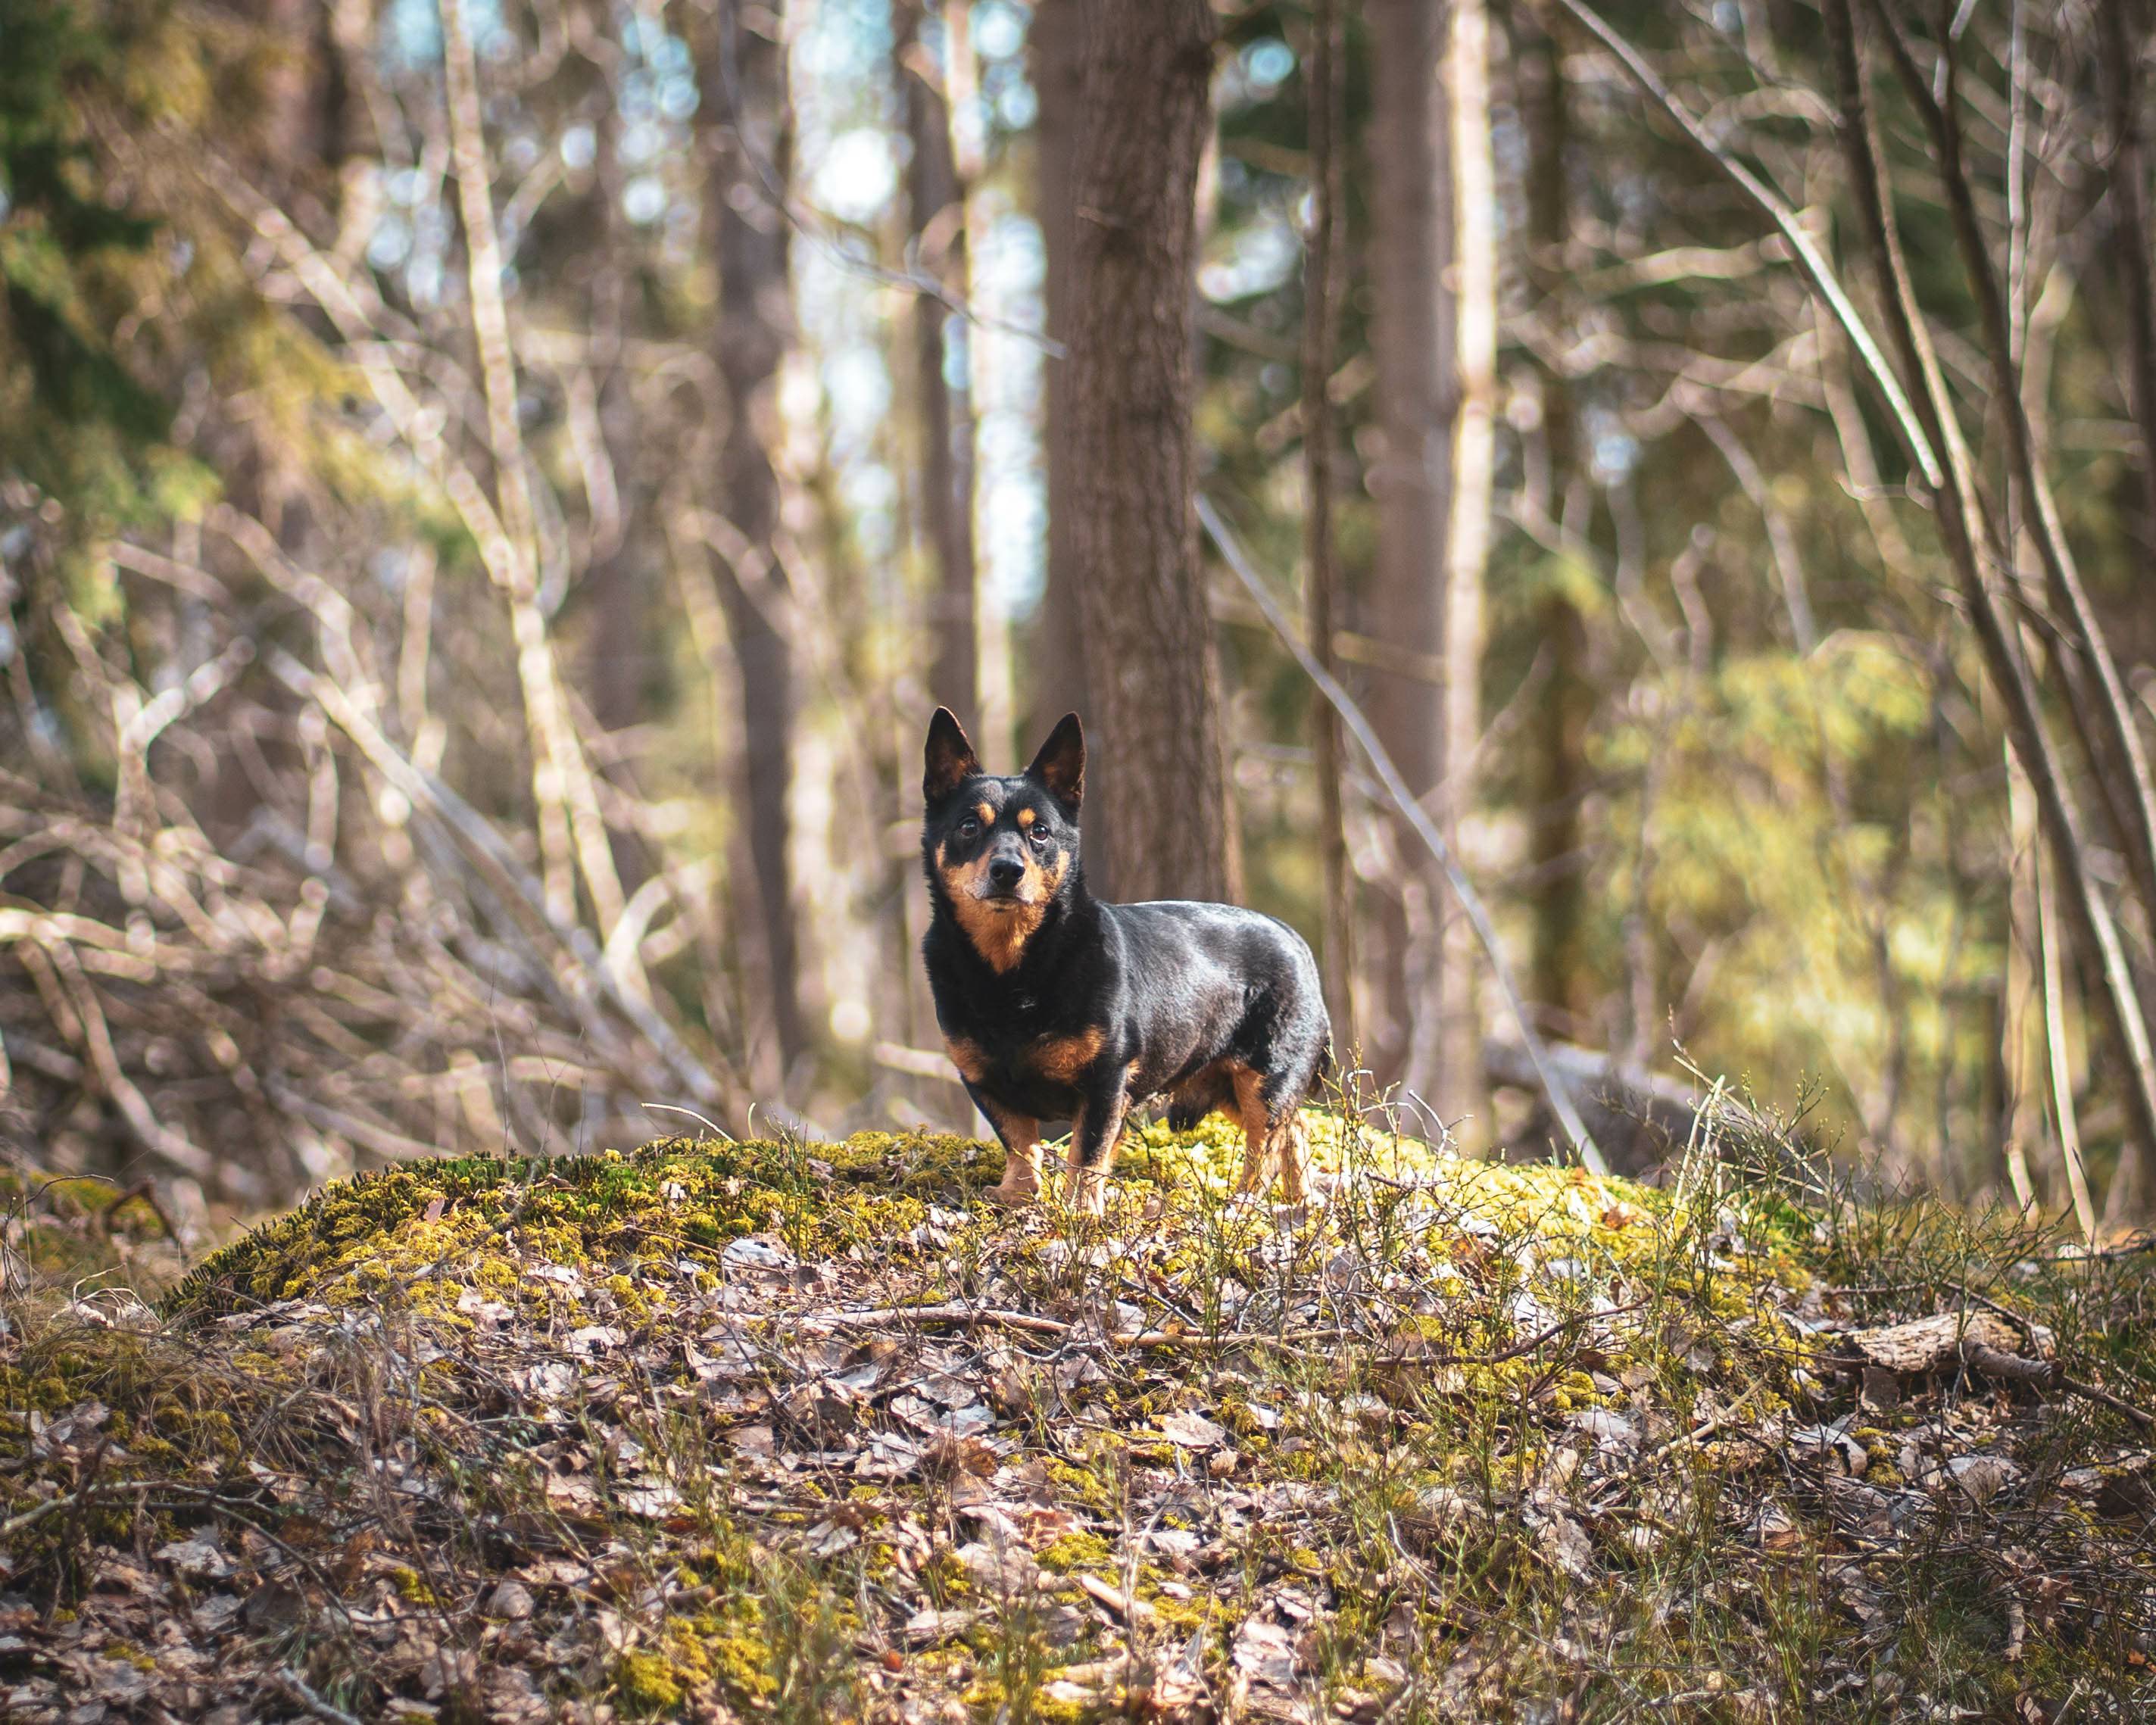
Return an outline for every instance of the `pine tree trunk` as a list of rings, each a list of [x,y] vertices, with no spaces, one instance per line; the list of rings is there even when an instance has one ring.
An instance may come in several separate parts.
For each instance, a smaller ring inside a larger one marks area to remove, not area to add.
[[[1316,0],[1305,74],[1312,213],[1305,243],[1301,398],[1306,496],[1306,629],[1313,653],[1328,674],[1337,673],[1333,649],[1340,581],[1332,526],[1335,429],[1329,388],[1336,352],[1335,328],[1343,279],[1340,134],[1344,116],[1343,33],[1337,0]],[[1355,898],[1346,825],[1342,782],[1346,741],[1340,720],[1321,690],[1310,690],[1323,900],[1322,938],[1320,952],[1324,993],[1331,1010],[1335,1045],[1348,1060],[1360,1064],[1355,996]]]
[[[1370,633],[1404,652],[1438,663],[1443,649],[1442,562],[1452,489],[1451,438],[1455,405],[1454,301],[1446,275],[1453,252],[1450,118],[1441,80],[1445,38],[1444,8],[1422,0],[1373,0],[1365,14],[1370,38],[1372,116],[1368,131],[1376,406],[1383,453],[1368,475],[1376,505],[1376,553],[1368,601]],[[1435,1074],[1437,1018],[1426,995],[1437,968],[1435,926],[1448,892],[1441,875],[1412,843],[1399,849],[1427,913],[1411,917],[1404,902],[1387,902],[1378,947],[1383,1014],[1370,1029],[1365,1055],[1381,1083],[1403,1082],[1424,1094]],[[1410,791],[1419,799],[1433,794],[1442,780],[1445,695],[1438,682],[1378,666],[1370,670],[1366,711]],[[1432,1105],[1449,1113],[1445,1098],[1430,1096]]]
[[[775,377],[790,329],[788,224],[774,198],[790,175],[791,131],[785,60],[777,7],[750,8],[741,0],[720,0],[706,109],[712,113],[712,199],[719,278],[716,354],[726,404],[716,490],[721,510],[746,543],[740,568],[721,556],[713,564],[738,674],[746,824],[752,880],[737,886],[731,911],[752,971],[750,998],[768,999],[780,1083],[806,1045],[799,1007],[797,929],[791,896],[787,797],[795,696],[791,644],[756,594],[786,581],[773,550],[781,499],[768,449],[776,434]]]
[[[598,125],[591,213],[603,241],[590,290],[591,367],[566,379],[571,413],[588,417],[584,436],[593,443],[593,469],[605,479],[584,482],[591,514],[587,568],[576,594],[578,608],[588,619],[583,656],[583,692],[593,719],[602,732],[626,732],[650,716],[649,696],[660,635],[654,627],[649,543],[634,528],[647,519],[651,503],[649,467],[627,457],[636,449],[638,414],[621,354],[632,314],[631,249],[622,200],[624,178],[618,146],[625,120],[614,102]],[[633,895],[653,870],[645,842],[633,831],[610,830],[614,863],[625,893]],[[600,770],[625,792],[636,789],[624,762],[602,762]]]
[[[1078,135],[1084,64],[1084,0],[1040,0],[1029,33],[1030,73],[1040,105],[1035,127],[1036,209],[1045,248],[1045,326],[1051,341],[1070,342]],[[1048,521],[1045,583],[1029,656],[1029,740],[1043,739],[1064,713],[1075,711],[1091,718],[1078,592],[1080,578],[1070,452],[1070,373],[1067,358],[1046,361],[1045,446]],[[1097,855],[1108,831],[1105,811],[1096,809],[1086,823],[1086,855]]]
[[[1548,665],[1548,682],[1532,721],[1530,860],[1535,881],[1532,969],[1533,998],[1556,1015],[1562,1033],[1577,1036],[1587,1012],[1582,945],[1585,925],[1581,817],[1586,792],[1585,734],[1593,711],[1585,620],[1563,593],[1551,590],[1537,602],[1538,638]],[[1528,277],[1543,296],[1558,291],[1563,275],[1563,255],[1569,224],[1566,179],[1568,106],[1559,49],[1543,7],[1515,8],[1514,79],[1529,146],[1527,197]],[[1553,373],[1544,380],[1543,437],[1551,476],[1550,511],[1562,516],[1564,494],[1573,479],[1575,438],[1567,380]]]
[[[1496,200],[1491,132],[1489,21],[1483,0],[1452,0],[1447,62],[1453,166],[1455,413],[1452,447],[1452,490],[1445,545],[1443,644],[1444,691],[1442,812],[1448,843],[1460,853],[1462,825],[1474,803],[1476,751],[1481,739],[1481,657],[1485,643],[1484,593],[1494,479],[1496,354]],[[1448,901],[1442,922],[1438,989],[1438,1061],[1433,1090],[1448,1115],[1465,1119],[1464,1140],[1471,1148],[1487,1143],[1491,1125],[1481,1057],[1482,1027],[1477,986],[1479,958],[1471,924],[1460,905]]]
[[[1238,877],[1226,793],[1219,674],[1197,553],[1192,416],[1196,389],[1193,316],[1196,179],[1209,122],[1214,18],[1206,0],[1095,0],[1085,8],[1086,35],[1070,295],[1069,466],[1081,609],[1093,707],[1088,807],[1105,809],[1108,843],[1093,865],[1114,897],[1234,896]]]
[[[963,382],[952,383],[947,360],[953,337],[960,346],[958,377],[966,377],[963,331],[944,300],[922,291],[913,305],[916,389],[921,443],[921,490],[923,525],[935,555],[937,578],[931,615],[934,643],[931,695],[976,730],[979,718],[973,496],[974,468],[969,392]],[[913,266],[959,298],[966,290],[968,240],[963,192],[955,163],[942,78],[917,35],[924,0],[901,0],[895,8],[896,52],[911,153],[906,179]]]
[[[1440,665],[1440,681],[1373,669],[1368,710],[1383,742],[1418,798],[1442,800],[1434,812],[1455,845],[1479,717],[1482,578],[1490,493],[1491,295],[1486,29],[1480,7],[1378,0],[1366,13],[1371,33],[1373,115],[1371,132],[1377,403],[1384,454],[1372,478],[1378,520],[1370,627],[1380,639]],[[1400,904],[1389,907],[1384,952],[1388,1043],[1372,1049],[1381,1076],[1404,1081],[1450,1120],[1485,1114],[1471,933],[1437,870],[1418,864],[1411,886],[1433,914],[1410,917]],[[1466,308],[1460,290],[1471,279],[1481,299]],[[1461,342],[1470,328],[1477,337],[1471,355]],[[1471,379],[1474,413],[1463,413]]]

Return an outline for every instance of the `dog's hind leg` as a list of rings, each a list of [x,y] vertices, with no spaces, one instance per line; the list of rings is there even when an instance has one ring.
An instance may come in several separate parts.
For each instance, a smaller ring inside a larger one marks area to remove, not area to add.
[[[1249,1066],[1238,1066],[1233,1072],[1233,1110],[1245,1135],[1245,1155],[1235,1189],[1238,1194],[1253,1194],[1263,1190],[1266,1183],[1272,1146],[1269,1113],[1262,1096],[1262,1075]]]
[[[1307,1128],[1299,1109],[1290,1104],[1285,1113],[1272,1122],[1268,1128],[1277,1147],[1281,1163],[1284,1197],[1290,1204],[1301,1204],[1306,1199],[1305,1167],[1307,1148]]]
[[[1245,1136],[1245,1158],[1235,1190],[1245,1195],[1264,1190],[1273,1158],[1278,1156],[1284,1200],[1291,1204],[1302,1203],[1306,1198],[1305,1167],[1308,1134],[1297,1107],[1263,1074],[1252,1068],[1239,1068],[1235,1076],[1235,1107]]]

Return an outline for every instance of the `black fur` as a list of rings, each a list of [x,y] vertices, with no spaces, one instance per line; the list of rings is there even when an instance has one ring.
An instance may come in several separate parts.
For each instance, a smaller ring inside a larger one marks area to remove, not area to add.
[[[1032,1156],[1028,1133],[1041,1120],[1072,1120],[1073,1169],[1097,1168],[1111,1157],[1127,1106],[1166,1094],[1172,1122],[1184,1128],[1218,1106],[1242,1117],[1260,1170],[1260,1145],[1293,1127],[1293,1111],[1326,1068],[1330,1029],[1315,960],[1303,939],[1279,920],[1233,906],[1185,901],[1106,904],[1088,892],[1078,855],[1085,749],[1076,716],[1065,716],[1024,775],[987,776],[955,719],[940,708],[931,725],[926,754],[922,855],[933,911],[922,951],[939,1023],[972,1094],[1014,1156]],[[1240,1105],[1239,1082],[1262,1103],[1263,1128]],[[1291,1198],[1300,1172],[1289,1162]]]

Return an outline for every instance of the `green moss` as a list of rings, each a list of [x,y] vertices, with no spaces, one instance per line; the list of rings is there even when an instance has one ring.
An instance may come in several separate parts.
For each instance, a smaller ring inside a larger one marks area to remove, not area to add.
[[[434,1590],[415,1570],[402,1564],[389,1568],[386,1574],[399,1596],[410,1603],[430,1606],[437,1603]]]
[[[673,1712],[688,1699],[688,1693],[678,1679],[672,1663],[660,1653],[639,1650],[624,1654],[618,1661],[613,1675],[621,1705],[634,1717],[655,1717]]]
[[[312,1299],[338,1304],[394,1291],[416,1309],[451,1314],[465,1286],[536,1300],[542,1294],[501,1251],[513,1236],[516,1260],[586,1273],[631,1318],[642,1315],[646,1297],[632,1272],[643,1263],[670,1268],[685,1252],[708,1251],[752,1232],[777,1231],[796,1253],[831,1255],[861,1244],[887,1252],[921,1225],[931,1203],[962,1204],[1001,1176],[1001,1150],[978,1142],[933,1135],[865,1134],[836,1145],[807,1147],[775,1140],[727,1144],[664,1140],[633,1153],[510,1161],[479,1158],[403,1167],[338,1183],[208,1260],[167,1302],[175,1315],[216,1316],[275,1300]]]
[[[1036,1692],[1028,1692],[1022,1707],[1012,1707],[1013,1697],[1002,1681],[993,1676],[982,1676],[968,1686],[963,1696],[963,1702],[979,1719],[1026,1718],[1039,1725],[1082,1725],[1089,1719],[1118,1717],[1120,1709],[1110,1703],[1094,1704],[1047,1697]]]
[[[1113,1544],[1101,1536],[1088,1532],[1072,1532],[1060,1536],[1035,1554],[1042,1568],[1062,1575],[1085,1569],[1109,1574],[1121,1569],[1121,1560]]]
[[[1048,1478],[1062,1494],[1096,1515],[1107,1515],[1113,1512],[1116,1499],[1107,1483],[1094,1472],[1053,1455],[1044,1457],[1044,1466]]]

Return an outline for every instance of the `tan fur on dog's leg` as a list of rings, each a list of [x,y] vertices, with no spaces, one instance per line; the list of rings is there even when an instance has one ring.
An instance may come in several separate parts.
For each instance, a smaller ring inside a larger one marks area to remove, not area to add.
[[[1271,1146],[1266,1111],[1260,1093],[1260,1075],[1251,1068],[1238,1067],[1233,1075],[1234,1111],[1245,1136],[1245,1154],[1235,1189],[1237,1195],[1250,1195],[1264,1191],[1268,1178]]]
[[[1001,1123],[1008,1134],[1006,1165],[1000,1182],[987,1194],[993,1200],[1014,1206],[1036,1202],[1040,1195],[1041,1178],[1041,1147],[1037,1121],[1015,1117]]]
[[[1299,1110],[1291,1111],[1271,1129],[1278,1147],[1282,1177],[1283,1194],[1287,1204],[1301,1204],[1306,1199],[1305,1166],[1307,1147],[1307,1129]]]

